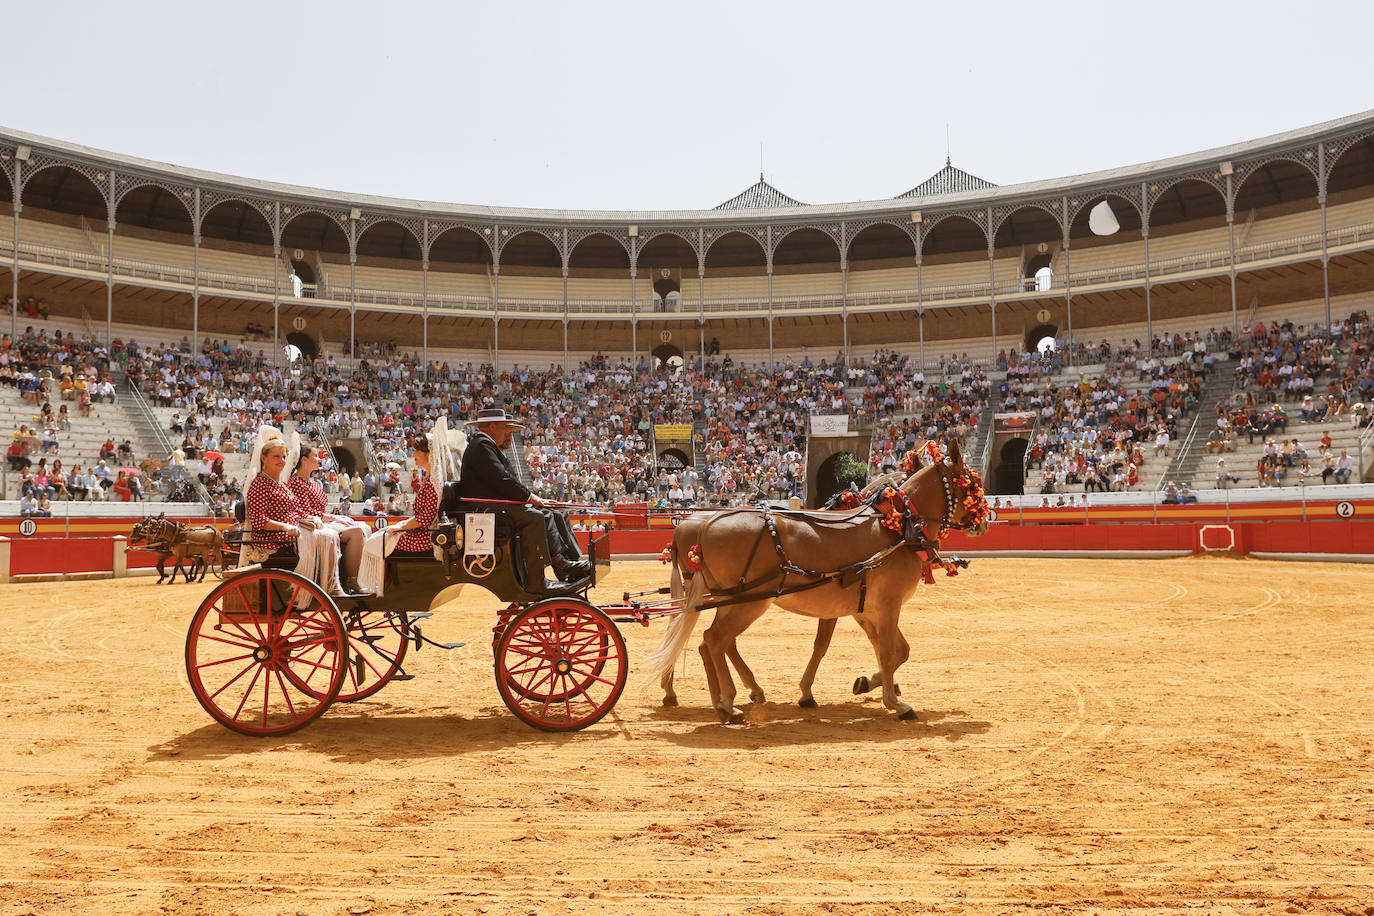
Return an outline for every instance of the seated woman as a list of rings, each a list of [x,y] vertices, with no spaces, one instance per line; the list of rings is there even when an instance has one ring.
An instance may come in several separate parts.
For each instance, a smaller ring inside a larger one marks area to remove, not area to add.
[[[430,444],[426,436],[417,436],[414,441],[413,459],[417,469],[426,474],[415,496],[414,515],[389,530],[402,533],[396,543],[395,552],[406,554],[429,554],[433,546],[429,530],[436,516],[439,499],[437,489],[443,483],[436,483],[434,476],[430,474]]]
[[[320,465],[319,452],[312,446],[302,444],[295,469],[286,486],[296,499],[298,509],[305,515],[318,518],[337,533],[341,552],[342,568],[341,577],[344,590],[351,593],[361,593],[357,581],[357,572],[361,562],[366,530],[362,525],[345,516],[327,513],[328,501],[321,484],[311,477]]]
[[[265,425],[259,429],[258,442],[249,466],[252,477],[245,496],[248,522],[256,547],[275,548],[274,553],[280,555],[295,542],[299,559],[294,571],[316,582],[331,596],[350,596],[340,585],[338,573],[339,545],[337,532],[327,526],[316,516],[307,513],[284,482],[289,449],[280,431]]]

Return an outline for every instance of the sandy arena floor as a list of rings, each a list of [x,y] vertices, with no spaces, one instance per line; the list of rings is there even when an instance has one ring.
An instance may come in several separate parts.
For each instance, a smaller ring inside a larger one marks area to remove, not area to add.
[[[851,696],[853,678],[876,667],[866,638],[844,620],[815,686],[820,709],[798,709],[795,684],[811,647],[812,621],[770,611],[740,643],[770,695],[739,728],[717,725],[694,651],[679,680],[684,708],[662,709],[632,662],[631,683],[613,714],[585,732],[557,737],[529,729],[505,710],[492,683],[488,632],[496,602],[474,587],[428,623],[431,636],[470,644],[449,655],[428,648],[408,661],[416,680],[390,685],[371,701],[333,707],[319,722],[283,739],[245,739],[210,721],[186,686],[182,656],[185,627],[206,586],[155,586],[152,579],[0,586],[6,635],[0,654],[5,699],[0,744],[0,913],[623,913],[1015,913],[1032,910],[1158,913],[1179,911],[1374,914],[1374,568],[1205,558],[1167,561],[979,560],[962,576],[919,589],[902,622],[914,649],[901,682],[921,721],[895,721],[877,699]],[[664,583],[664,569],[655,562],[618,563],[601,594]],[[626,627],[632,661],[642,659],[664,628]]]

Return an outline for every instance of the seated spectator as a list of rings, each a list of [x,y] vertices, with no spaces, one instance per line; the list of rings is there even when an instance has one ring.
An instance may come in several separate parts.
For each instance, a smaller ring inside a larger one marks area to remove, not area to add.
[[[121,470],[118,474],[111,487],[111,491],[114,497],[124,502],[130,501],[132,497],[132,491],[126,473]]]
[[[1353,461],[1345,449],[1342,449],[1336,464],[1335,477],[1336,483],[1341,484],[1345,484],[1350,482],[1350,478],[1353,468]]]
[[[34,517],[45,518],[50,518],[53,516],[51,502],[49,496],[45,493],[38,497],[36,508],[34,512]]]
[[[1180,498],[1177,484],[1173,482],[1169,482],[1165,487],[1162,504],[1169,505],[1176,505],[1180,503]]]
[[[25,491],[21,497],[20,502],[20,516],[23,518],[30,518],[35,516],[38,508],[38,501],[31,491]]]
[[[83,500],[87,498],[89,491],[81,465],[76,464],[66,478],[66,487],[71,499],[76,500]]]
[[[112,461],[116,459],[115,445],[111,439],[106,439],[99,449],[99,457],[104,461]]]
[[[1216,487],[1219,489],[1225,489],[1231,484],[1236,484],[1240,482],[1240,477],[1229,471],[1224,458],[1219,458],[1217,462],[1216,477]]]
[[[10,471],[21,471],[29,467],[31,463],[30,459],[25,455],[25,451],[18,439],[14,439],[7,448],[6,457]]]

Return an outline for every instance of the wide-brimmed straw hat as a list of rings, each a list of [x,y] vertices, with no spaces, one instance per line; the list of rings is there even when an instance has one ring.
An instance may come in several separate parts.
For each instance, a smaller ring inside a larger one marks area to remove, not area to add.
[[[524,428],[524,424],[514,417],[507,414],[502,408],[486,408],[479,411],[475,419],[467,421],[467,425],[483,425],[500,423],[515,428]]]

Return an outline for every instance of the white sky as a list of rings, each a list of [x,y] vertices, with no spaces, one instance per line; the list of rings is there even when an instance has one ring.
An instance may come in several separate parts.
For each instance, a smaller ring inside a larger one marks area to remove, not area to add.
[[[1374,4],[1367,2],[1209,4],[1193,2],[1114,3],[729,2],[483,2],[103,3],[29,3],[6,10],[6,86],[0,116],[4,126],[132,155],[238,175],[345,191],[462,203],[585,209],[711,208],[757,180],[761,140],[767,180],[805,203],[825,203],[891,197],[919,183],[943,165],[948,121],[954,164],[1001,185],[1141,162],[1266,135],[1373,108]]]

